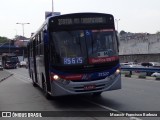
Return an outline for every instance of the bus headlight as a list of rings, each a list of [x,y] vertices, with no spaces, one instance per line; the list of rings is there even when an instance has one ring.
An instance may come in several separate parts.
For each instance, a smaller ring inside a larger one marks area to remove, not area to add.
[[[50,77],[52,81],[53,80],[54,80],[65,85],[69,84],[70,82],[70,80],[66,80],[62,78],[61,77],[61,76],[51,73]]]
[[[120,74],[121,71],[119,67],[116,71],[116,74]]]
[[[53,78],[55,80],[59,80],[60,79],[58,75],[54,75]]]

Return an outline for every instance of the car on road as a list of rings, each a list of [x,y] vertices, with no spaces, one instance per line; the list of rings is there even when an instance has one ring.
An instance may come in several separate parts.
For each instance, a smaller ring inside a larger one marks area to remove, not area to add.
[[[27,68],[27,62],[25,61],[20,61],[19,66],[19,67],[23,67]]]
[[[2,62],[0,60],[0,70],[3,70]]]
[[[134,62],[126,62],[124,63],[120,63],[120,64],[122,68],[125,67],[140,67],[142,66]]]
[[[151,76],[154,77],[160,77],[160,73],[158,72],[153,73]]]
[[[145,62],[141,63],[142,66],[146,68],[160,68],[160,62]],[[151,76],[154,72],[146,72],[147,76]]]

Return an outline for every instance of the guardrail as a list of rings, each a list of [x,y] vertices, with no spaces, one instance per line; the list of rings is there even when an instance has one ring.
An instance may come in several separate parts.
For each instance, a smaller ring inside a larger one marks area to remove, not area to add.
[[[160,68],[156,68],[144,67],[122,67],[120,68],[124,71],[133,71],[146,72],[160,72]]]
[[[160,72],[160,67],[158,68],[151,67],[153,68],[149,67],[121,67],[122,72],[123,71],[127,71],[129,72],[125,73],[125,77],[131,77],[133,75],[133,71],[138,72],[140,72],[138,77],[141,78],[146,78],[147,75],[150,75],[155,72]],[[160,80],[160,77],[156,77],[156,80]]]

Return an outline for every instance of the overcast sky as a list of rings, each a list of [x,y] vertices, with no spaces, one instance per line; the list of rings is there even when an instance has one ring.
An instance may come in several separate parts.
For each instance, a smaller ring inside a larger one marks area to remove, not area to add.
[[[80,12],[96,12],[113,14],[116,20],[117,19],[121,19],[118,23],[118,27],[119,31],[123,30],[127,32],[132,32],[137,33],[142,32],[155,33],[160,30],[160,0],[54,0],[54,11],[57,12],[61,12],[61,14]],[[22,25],[16,24],[17,22],[22,23],[31,23],[24,26],[24,30],[25,34],[26,37],[30,37],[31,33],[34,32],[41,26],[45,19],[45,11],[52,11],[52,0],[1,0],[0,7],[0,36],[4,36],[10,38],[14,38],[15,35],[21,35],[23,34],[22,29]]]

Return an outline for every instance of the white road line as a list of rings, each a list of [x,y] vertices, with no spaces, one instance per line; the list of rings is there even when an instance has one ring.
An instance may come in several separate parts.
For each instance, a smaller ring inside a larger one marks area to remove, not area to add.
[[[83,99],[83,100],[98,106],[107,110],[119,113],[123,114],[123,112],[121,112],[112,108],[102,105],[93,101],[91,101],[87,99]],[[128,117],[129,119],[132,120],[142,120],[142,119],[135,117]],[[126,118],[127,118],[127,117],[126,117]]]
[[[31,82],[24,80],[15,76],[16,79],[26,83],[30,84]]]
[[[26,83],[31,83],[31,79],[27,77],[25,77],[22,75],[12,72],[10,73],[13,73],[13,76],[17,77],[15,78]],[[24,80],[25,79],[27,80]]]
[[[13,73],[14,76],[22,77],[23,79],[27,79],[28,83],[29,81],[28,80],[32,81],[31,80],[29,77],[27,77],[23,76],[23,75],[12,72],[10,73]]]

